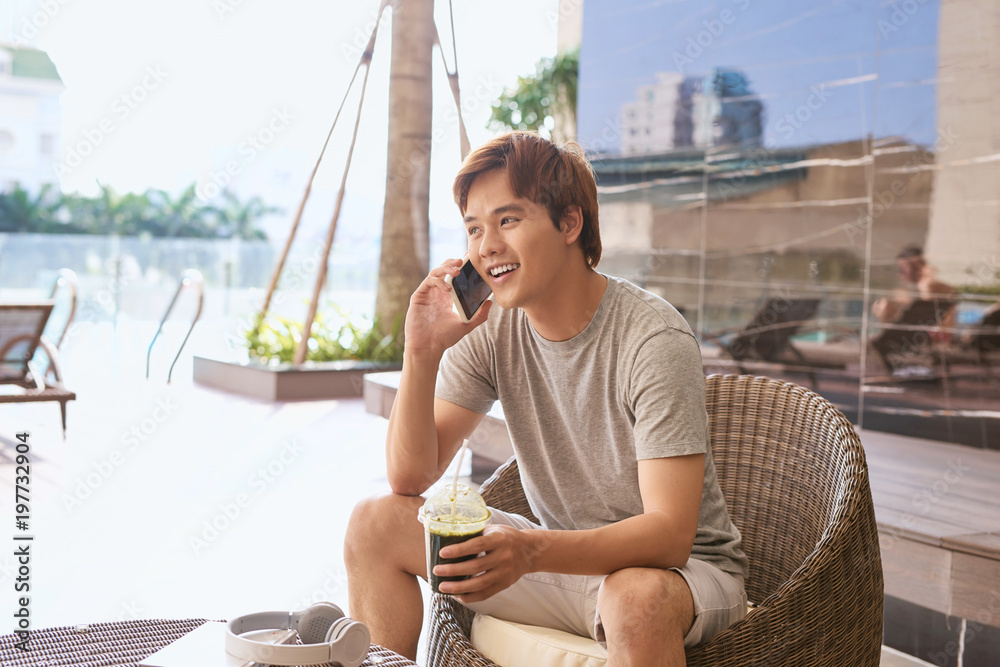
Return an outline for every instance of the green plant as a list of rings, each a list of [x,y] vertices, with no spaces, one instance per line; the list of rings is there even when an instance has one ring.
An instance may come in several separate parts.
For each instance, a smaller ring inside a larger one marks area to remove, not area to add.
[[[534,131],[551,130],[556,113],[563,113],[568,119],[575,119],[576,113],[579,55],[576,50],[558,55],[554,58],[544,58],[537,63],[534,76],[518,77],[518,83],[514,88],[506,89],[497,101],[493,104],[489,126],[493,129],[522,130]]]
[[[190,185],[176,196],[166,191],[151,188],[141,193],[128,192],[121,195],[105,184],[98,184],[100,189],[98,195],[62,194],[46,184],[35,195],[18,186],[9,192],[0,192],[0,232],[95,234],[102,235],[207,238],[239,238],[247,240],[266,240],[266,233],[256,226],[259,220],[281,210],[265,204],[258,196],[243,201],[226,189],[216,203],[203,202],[198,196],[195,183]]]
[[[974,268],[966,269],[966,273],[975,278],[970,282],[954,286],[958,293],[991,296],[1000,295],[1000,271],[995,260],[991,263],[981,262]]]
[[[60,204],[58,193],[53,192],[51,184],[44,184],[36,195],[23,189],[19,185],[9,192],[0,193],[0,231],[9,232],[16,232],[33,231],[35,226],[49,226],[53,224]]]
[[[335,315],[329,320],[318,312],[312,327],[312,336],[308,344],[306,361],[318,362],[354,360],[384,363],[396,363],[401,361],[403,350],[401,334],[402,317],[398,319],[387,335],[381,334],[378,321],[369,321],[353,317],[335,305],[330,305]],[[302,324],[285,318],[270,316],[257,321],[257,327],[246,332],[245,339],[251,358],[262,363],[292,363],[297,348],[302,338]]]
[[[1000,282],[991,284],[975,283],[956,285],[955,287],[958,292],[962,294],[968,294],[992,296],[1000,296]]]

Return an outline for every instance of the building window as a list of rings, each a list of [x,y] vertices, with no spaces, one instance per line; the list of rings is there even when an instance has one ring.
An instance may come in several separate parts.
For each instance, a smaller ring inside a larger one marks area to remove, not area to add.
[[[40,135],[39,142],[39,151],[42,156],[50,156],[54,154],[54,135],[46,133]]]

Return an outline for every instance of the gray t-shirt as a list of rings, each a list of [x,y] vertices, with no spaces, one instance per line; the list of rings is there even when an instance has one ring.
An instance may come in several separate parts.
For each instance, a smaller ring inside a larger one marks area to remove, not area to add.
[[[588,327],[567,341],[553,342],[538,335],[521,309],[496,309],[487,321],[446,352],[439,371],[436,396],[479,413],[487,413],[497,399],[501,402],[529,505],[544,527],[552,529],[586,529],[599,527],[644,513],[638,483],[637,460],[705,453],[705,472],[699,525],[691,556],[713,563],[725,571],[745,578],[748,564],[740,545],[740,533],[730,520],[709,449],[704,378],[698,344],[684,318],[668,302],[621,279],[608,276],[608,286]]]

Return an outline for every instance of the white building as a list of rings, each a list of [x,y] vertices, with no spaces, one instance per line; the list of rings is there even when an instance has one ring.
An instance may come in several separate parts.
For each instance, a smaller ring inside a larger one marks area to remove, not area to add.
[[[621,154],[626,156],[656,153],[685,148],[705,148],[723,145],[757,145],[762,138],[762,103],[750,93],[747,78],[739,70],[728,68],[715,68],[706,76],[685,76],[675,72],[657,72],[655,83],[637,87],[636,100],[624,103],[621,108],[622,131]]]
[[[44,184],[51,184],[58,190],[58,177],[53,166],[61,152],[61,108],[59,98],[64,86],[54,65],[46,53],[37,49],[0,44],[0,191],[11,191],[18,185],[29,192],[37,192]]]
[[[663,152],[684,145],[690,145],[690,136],[683,138],[676,136],[675,120],[681,103],[681,86],[685,78],[682,74],[674,72],[659,72],[655,83],[637,87],[636,101],[624,103],[621,108],[622,133],[621,142],[621,154],[626,155]]]

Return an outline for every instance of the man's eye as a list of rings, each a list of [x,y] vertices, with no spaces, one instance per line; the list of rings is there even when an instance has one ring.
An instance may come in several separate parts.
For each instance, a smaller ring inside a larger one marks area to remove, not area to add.
[[[516,221],[518,219],[511,217],[506,217],[501,220],[502,225],[507,223]]]
[[[467,232],[468,236],[472,236],[479,232],[479,228],[477,227],[468,227]]]

